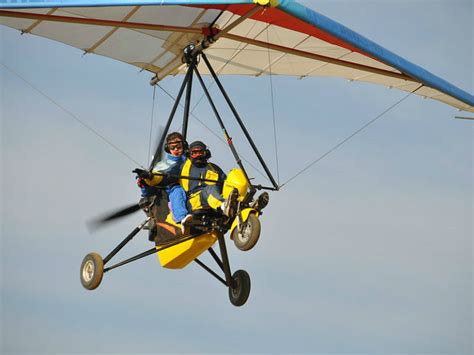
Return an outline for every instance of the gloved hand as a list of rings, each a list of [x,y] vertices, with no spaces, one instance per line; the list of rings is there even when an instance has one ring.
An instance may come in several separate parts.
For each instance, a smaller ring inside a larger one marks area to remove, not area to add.
[[[142,169],[137,168],[132,171],[133,173],[137,174],[137,177],[143,179],[151,179],[153,178],[153,174],[150,171]]]
[[[148,185],[145,180],[146,179],[140,178],[138,178],[137,183],[138,187],[142,188],[146,186],[148,186]]]

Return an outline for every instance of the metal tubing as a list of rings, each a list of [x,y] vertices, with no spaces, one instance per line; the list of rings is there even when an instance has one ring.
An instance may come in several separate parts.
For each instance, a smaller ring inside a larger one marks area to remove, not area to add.
[[[210,179],[198,178],[186,176],[171,174],[163,173],[159,173],[153,172],[155,173],[151,173],[155,176],[159,176],[168,177],[172,178],[189,180],[194,181],[211,182],[217,184],[223,184],[223,182],[221,181]]]
[[[274,179],[259,151],[242,121],[237,111],[231,101],[220,81],[211,65],[208,60],[204,52],[201,55],[205,62],[210,72],[222,93],[226,101],[233,113],[242,130],[253,149],[266,173],[274,186],[274,188],[278,190],[278,185]]]
[[[133,238],[145,225],[151,218],[152,217],[148,217],[143,223],[139,225],[121,242],[110,254],[105,257],[103,261],[104,265],[115,255],[129,242],[133,239]]]
[[[190,105],[191,97],[192,93],[193,71],[196,66],[196,56],[194,55],[191,60],[191,62],[189,65],[188,70],[190,73],[188,77],[188,80],[186,88],[185,104],[184,111],[183,119],[182,132],[183,140],[186,141],[188,124],[189,119]]]
[[[104,273],[109,271],[120,266],[124,265],[129,263],[147,256],[152,254],[156,252],[156,248],[153,248],[146,251],[135,256],[125,260],[107,268],[104,268]]]
[[[218,240],[223,264],[223,268],[226,280],[227,287],[231,287],[232,283],[232,279],[229,260],[226,248],[224,236],[221,232],[218,235]]]
[[[252,185],[252,187],[253,187],[257,190],[265,190],[274,191],[278,191],[278,188],[265,186],[259,185]]]
[[[195,262],[207,271],[213,276],[221,282],[226,286],[227,286],[226,280],[225,280],[218,275],[211,269],[198,259],[197,258],[193,260],[195,261]]]
[[[250,38],[229,33],[225,33],[222,37],[231,40],[263,48],[274,50],[282,53],[289,54],[301,57],[332,64],[364,71],[369,72],[374,74],[378,74],[402,80],[416,83],[420,83],[420,81],[402,73],[392,72],[388,70],[371,67],[367,65],[359,64],[335,58],[320,55],[305,51],[266,42]]]
[[[220,267],[222,271],[224,271],[223,264],[221,260],[220,260],[218,256],[212,248],[211,246],[208,250],[211,255],[219,266]]]
[[[183,81],[181,86],[177,98],[176,96],[175,102],[164,130],[163,131],[159,144],[157,148],[157,153],[159,153],[163,147],[165,142],[166,136],[167,134],[175,114],[176,110],[178,106],[188,81],[190,75],[192,75],[192,70],[188,70]],[[160,155],[161,154],[155,154],[155,155],[150,165],[149,171],[150,170],[151,171],[156,163]]]
[[[110,270],[129,263],[133,261],[137,260],[154,253],[171,247],[191,239],[193,239],[200,236],[202,234],[195,234],[183,239],[164,245],[164,246],[157,249],[157,246],[144,252],[116,264],[110,267],[104,269],[104,273]]]
[[[207,98],[216,117],[223,132],[225,138],[237,163],[243,172],[247,181],[251,186],[251,183],[247,173],[237,152],[233,144],[232,139],[229,135],[226,129],[223,121],[217,109],[201,76],[196,66],[194,70],[199,81]]]

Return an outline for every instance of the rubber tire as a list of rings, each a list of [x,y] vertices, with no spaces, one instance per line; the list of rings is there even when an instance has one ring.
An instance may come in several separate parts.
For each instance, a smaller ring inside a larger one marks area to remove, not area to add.
[[[93,290],[97,288],[100,284],[102,280],[104,271],[103,265],[104,266],[102,258],[99,254],[93,252],[86,255],[83,260],[81,265],[80,274],[81,283],[83,287],[89,290]]]
[[[248,216],[248,218],[243,224],[243,229],[249,228],[251,233],[245,238],[241,238],[238,232],[237,227],[233,230],[232,234],[232,238],[236,247],[242,251],[247,251],[253,248],[256,244],[259,238],[261,230],[261,225],[259,220],[257,216],[253,213]]]
[[[230,301],[234,306],[239,307],[245,304],[248,299],[250,293],[251,287],[251,283],[249,274],[244,270],[237,270],[232,276],[232,285],[229,289],[229,297]]]

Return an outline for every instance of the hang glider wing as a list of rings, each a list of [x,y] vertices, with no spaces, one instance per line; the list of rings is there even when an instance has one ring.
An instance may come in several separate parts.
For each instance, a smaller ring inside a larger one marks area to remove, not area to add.
[[[293,76],[302,78],[310,76],[330,76],[373,83],[409,92],[424,84],[415,94],[440,101],[459,109],[474,112],[474,96],[400,57],[338,23],[291,0],[196,0],[192,1],[178,0],[145,1],[121,0],[81,0],[67,2],[54,0],[0,1],[0,24],[15,28],[23,32],[53,39],[88,52],[116,59],[157,74],[158,78],[184,73],[185,67],[182,61],[183,48],[190,44],[205,43],[205,53],[218,74],[259,76],[268,74]],[[199,65],[200,73],[207,74],[205,65]]]

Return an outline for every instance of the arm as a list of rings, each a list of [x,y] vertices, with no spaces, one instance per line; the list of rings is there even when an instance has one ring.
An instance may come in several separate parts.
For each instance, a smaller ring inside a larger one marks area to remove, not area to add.
[[[141,169],[136,169],[132,171],[137,174],[140,181],[139,185],[158,186],[156,185],[166,186],[171,184],[176,183],[177,179],[169,175],[178,175],[180,170],[179,164],[171,163],[167,160],[162,160],[156,164],[151,172],[147,170]]]

